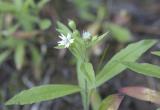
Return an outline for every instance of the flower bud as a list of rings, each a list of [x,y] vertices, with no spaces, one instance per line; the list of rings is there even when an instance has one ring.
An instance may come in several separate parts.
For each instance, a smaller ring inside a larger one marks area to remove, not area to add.
[[[76,25],[74,21],[73,20],[69,20],[69,23],[68,24],[71,29],[74,30],[76,29]]]

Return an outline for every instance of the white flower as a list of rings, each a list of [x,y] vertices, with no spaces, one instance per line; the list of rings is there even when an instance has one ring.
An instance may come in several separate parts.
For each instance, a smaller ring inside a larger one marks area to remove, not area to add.
[[[91,38],[91,33],[89,32],[83,32],[82,36],[83,38],[83,39],[87,40]]]
[[[66,36],[62,34],[60,35],[62,36],[58,36],[61,38],[61,41],[58,42],[58,46],[65,46],[63,47],[68,48],[69,47],[72,42],[73,44],[74,39],[71,38],[71,34],[68,33],[67,36]]]

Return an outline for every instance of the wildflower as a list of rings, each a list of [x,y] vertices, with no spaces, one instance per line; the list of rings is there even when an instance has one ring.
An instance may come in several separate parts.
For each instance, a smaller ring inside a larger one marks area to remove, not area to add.
[[[83,39],[87,40],[91,38],[91,33],[89,32],[83,32],[82,36],[83,38]]]
[[[60,46],[65,46],[63,47],[68,48],[71,44],[72,42],[73,44],[74,39],[71,38],[71,34],[67,34],[67,36],[66,36],[62,34],[60,35],[62,36],[59,36],[62,40],[58,42],[59,47]]]

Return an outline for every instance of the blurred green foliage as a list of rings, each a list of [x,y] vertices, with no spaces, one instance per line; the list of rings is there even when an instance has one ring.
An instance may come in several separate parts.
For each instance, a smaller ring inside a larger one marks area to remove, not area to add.
[[[92,10],[95,9],[96,11],[99,5],[99,2],[96,0],[73,0],[73,2],[75,6],[76,7],[79,14],[79,17],[85,20],[92,21],[94,21],[96,18],[96,16],[91,12],[91,8]]]
[[[132,40],[132,36],[130,30],[113,22],[109,21],[109,16],[110,16],[108,11],[107,4],[103,3],[103,1],[99,0],[73,0],[73,4],[74,3],[76,7],[78,12],[79,12],[79,17],[84,20],[86,20],[92,22],[88,29],[92,34],[97,34],[101,29],[104,32],[108,31],[110,32],[112,37],[116,40],[123,43],[123,42],[127,42],[131,40]]]
[[[34,65],[32,66],[38,67],[40,66],[41,56],[39,50],[36,46],[37,38],[34,37],[38,35],[42,32],[42,31],[50,27],[51,23],[48,19],[42,19],[39,17],[39,13],[42,8],[48,1],[49,0],[42,0],[38,2],[35,2],[35,0],[11,0],[13,1],[7,0],[0,0],[0,48],[1,52],[0,57],[0,64],[8,58],[6,57],[12,56],[14,57],[14,61],[17,69],[21,69],[24,66],[27,52],[28,52],[28,48],[31,53],[31,57]]]

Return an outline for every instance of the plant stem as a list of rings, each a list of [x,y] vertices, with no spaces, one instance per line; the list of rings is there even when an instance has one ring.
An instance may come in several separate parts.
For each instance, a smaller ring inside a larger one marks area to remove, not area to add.
[[[86,102],[84,106],[86,106],[84,108],[86,109],[84,110],[89,110],[89,97],[88,90],[87,81],[85,79],[85,92],[84,90],[85,94],[85,102]]]
[[[90,97],[91,101],[91,106],[93,110],[98,110],[101,103],[101,99],[100,95],[96,89],[93,89],[91,93],[91,99]]]
[[[84,110],[89,110],[89,95],[88,86],[87,82],[83,76],[84,73],[81,72],[80,67],[82,62],[80,61],[78,61],[77,64],[77,71],[78,75],[77,73],[78,77],[79,85],[81,88],[81,94],[83,106]]]

